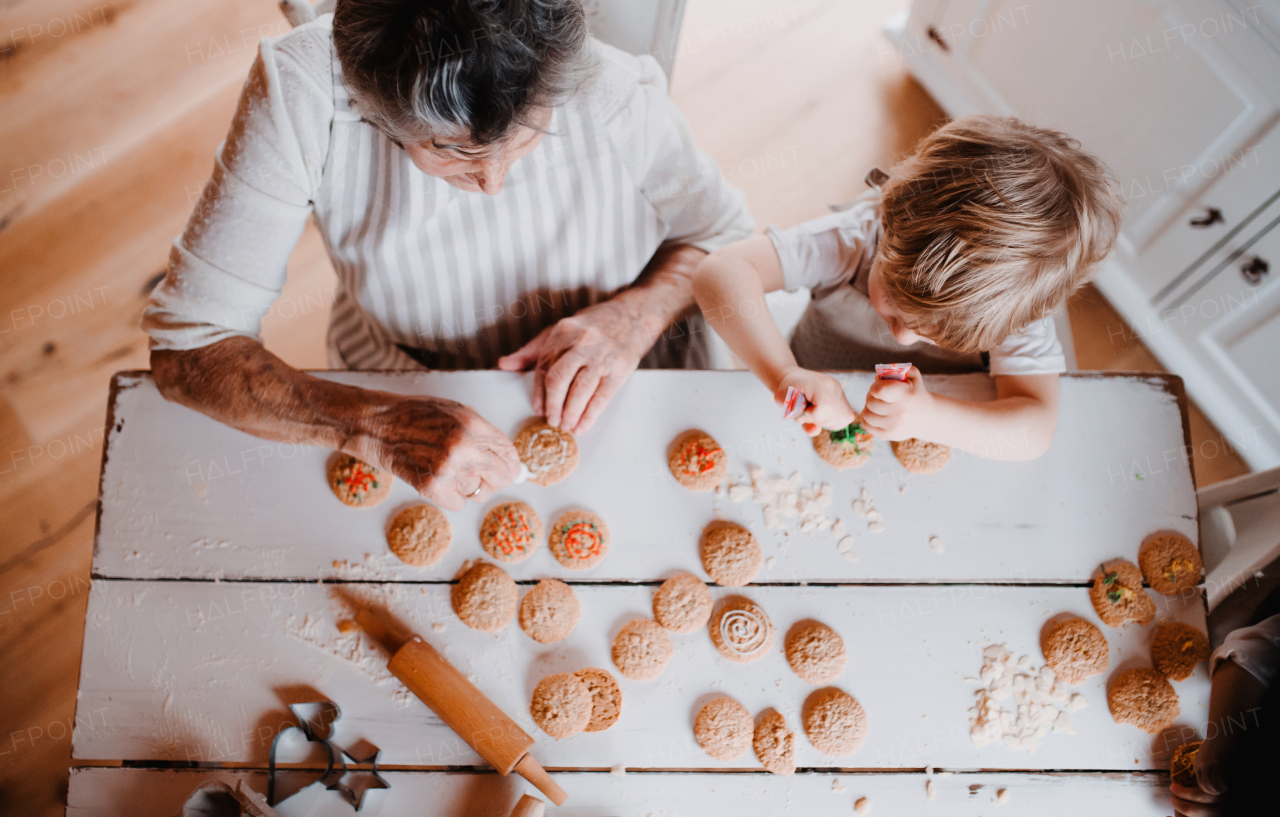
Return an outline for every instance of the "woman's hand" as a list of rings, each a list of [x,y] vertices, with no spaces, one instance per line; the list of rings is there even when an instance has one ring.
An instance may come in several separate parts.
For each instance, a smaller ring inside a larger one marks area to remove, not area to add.
[[[802,393],[809,405],[807,409],[796,418],[809,436],[815,436],[823,429],[842,429],[857,420],[857,415],[848,402],[841,384],[831,376],[798,367],[791,367],[785,371],[774,393],[775,402],[781,406],[784,402],[789,387],[794,387]]]
[[[468,406],[443,398],[385,395],[389,400],[369,413],[362,435],[370,463],[391,471],[414,487],[422,496],[451,511],[462,510],[467,500],[484,503],[495,491],[513,483],[519,472],[519,456],[512,442],[501,432]]]
[[[605,301],[562,319],[540,332],[534,339],[512,354],[499,359],[498,368],[508,371],[521,371],[533,367],[535,374],[532,402],[535,413],[545,416],[549,425],[580,435],[592,426],[629,375],[634,372],[651,345],[652,332],[644,321],[612,301]]]

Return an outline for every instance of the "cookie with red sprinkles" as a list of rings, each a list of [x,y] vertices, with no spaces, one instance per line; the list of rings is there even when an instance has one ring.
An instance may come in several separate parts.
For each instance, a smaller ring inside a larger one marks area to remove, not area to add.
[[[532,555],[543,532],[542,522],[532,507],[522,502],[508,502],[497,505],[486,514],[480,529],[480,540],[483,548],[494,559],[509,563],[522,561]]]
[[[394,479],[391,473],[375,467],[346,454],[338,453],[331,460],[328,472],[329,485],[338,499],[348,506],[357,507],[370,507],[379,503],[386,499],[390,492]]]
[[[668,464],[671,472],[678,483],[689,490],[704,491],[712,489],[723,479],[727,472],[727,457],[722,447],[709,435],[699,430],[691,430],[678,437],[672,444],[669,454]]]
[[[606,524],[599,516],[584,510],[572,510],[561,515],[552,525],[549,534],[549,547],[555,557],[564,567],[574,570],[590,569],[600,562],[608,552],[610,537]]]

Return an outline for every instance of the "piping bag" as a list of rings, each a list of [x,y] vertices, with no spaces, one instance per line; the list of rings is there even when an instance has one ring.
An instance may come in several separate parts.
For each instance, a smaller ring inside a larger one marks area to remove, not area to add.
[[[357,624],[392,656],[387,669],[504,777],[515,770],[559,807],[567,800],[567,795],[528,752],[535,741],[439,653],[417,635],[405,632],[366,609],[361,609],[356,616]]]

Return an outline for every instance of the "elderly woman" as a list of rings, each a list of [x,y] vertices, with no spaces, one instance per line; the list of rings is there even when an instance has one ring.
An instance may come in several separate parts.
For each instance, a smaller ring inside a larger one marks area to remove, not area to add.
[[[413,397],[350,387],[304,375],[265,350],[257,340],[260,318],[282,291],[286,259],[313,213],[339,278],[329,333],[329,356],[335,369],[535,369],[533,408],[555,426],[585,432],[636,367],[696,364],[698,347],[690,275],[704,254],[749,234],[753,225],[740,194],[725,183],[714,162],[696,147],[683,117],[666,96],[665,79],[653,58],[631,56],[589,38],[580,0],[339,0],[335,12],[262,44],[208,186],[171,253],[169,271],[144,314],[156,381],[164,395],[256,436],[338,449],[392,471],[447,509],[485,500],[516,477],[519,461],[510,440],[469,408],[440,396]]]

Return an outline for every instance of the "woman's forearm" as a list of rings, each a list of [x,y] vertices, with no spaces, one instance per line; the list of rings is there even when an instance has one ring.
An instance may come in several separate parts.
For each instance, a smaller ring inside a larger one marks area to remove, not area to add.
[[[152,367],[157,386],[167,399],[186,405],[232,427],[265,439],[339,450],[398,475],[425,496],[450,510],[460,510],[469,498],[480,503],[515,478],[520,464],[512,441],[467,406],[441,397],[401,395],[325,381],[292,368],[250,338],[234,337],[196,350],[152,352]]]
[[[247,337],[232,337],[202,348],[178,351],[154,351],[150,359],[157,386],[166,399],[186,405],[225,424],[262,438],[341,450],[364,459],[372,457],[364,429],[365,421],[378,412],[378,393],[315,378],[289,366],[257,342]]]

